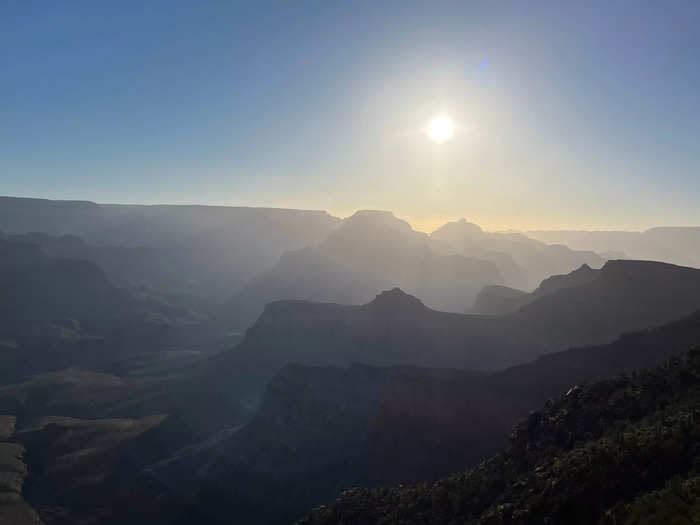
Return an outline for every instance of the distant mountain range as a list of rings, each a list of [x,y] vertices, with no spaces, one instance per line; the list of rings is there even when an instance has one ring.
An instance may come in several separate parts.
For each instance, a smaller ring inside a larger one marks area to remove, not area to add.
[[[616,252],[611,256],[616,259],[621,251],[629,258],[662,261],[687,266],[700,267],[700,227],[656,227],[642,232],[612,231],[552,230],[554,231],[534,230],[525,232],[527,236],[548,243],[558,243],[565,244],[574,249],[595,251],[599,253]]]
[[[97,263],[115,285],[126,288],[139,287],[180,299],[181,304],[205,310],[215,317],[221,301],[227,301],[219,320],[231,329],[243,330],[255,320],[267,302],[283,299],[301,299],[362,305],[382,290],[397,286],[421,298],[426,304],[442,311],[469,312],[481,287],[497,284],[529,290],[551,274],[568,272],[584,263],[598,268],[604,260],[594,253],[573,251],[563,246],[550,246],[518,234],[488,233],[468,222],[449,223],[430,236],[416,231],[389,212],[362,211],[343,221],[318,211],[200,206],[174,206],[106,205],[83,201],[69,201],[0,197],[0,232],[41,246],[47,254],[58,258],[83,259]]]
[[[517,311],[501,316],[486,316],[445,313],[429,309],[417,299],[397,289],[381,294],[373,301],[361,306],[351,306],[294,301],[282,301],[268,304],[239,347],[224,354],[234,360],[248,363],[277,362],[299,362],[334,365],[358,362],[379,365],[412,365],[477,369],[494,369],[525,362],[541,354],[574,346],[609,342],[622,333],[664,324],[700,309],[700,270],[644,261],[608,261],[601,270],[582,269],[544,282]]]
[[[490,257],[495,258],[507,256],[514,262],[518,273],[508,272],[513,275],[508,281],[509,286],[519,288],[532,289],[549,276],[567,273],[583,264],[598,268],[602,265],[605,259],[592,251],[581,251],[573,250],[562,244],[546,244],[519,233],[485,232],[477,225],[462,219],[456,222],[449,222],[431,234],[432,238],[445,241],[458,250],[458,253],[469,254],[475,257]]]
[[[151,206],[98,204],[85,201],[60,201],[7,197],[0,197],[0,230],[8,234],[23,234],[39,232],[55,236],[73,235],[96,247],[87,249],[74,239],[63,240],[60,246],[52,243],[51,249],[73,258],[84,257],[103,263],[108,276],[116,283],[127,285],[165,286],[171,292],[188,293],[213,299],[223,299],[263,269],[274,264],[283,252],[304,247],[321,241],[340,221],[321,211],[290,210],[267,208],[155,205]]]
[[[395,217],[389,212],[361,211],[346,219],[318,245],[282,255],[278,264],[260,275],[236,293],[228,305],[234,326],[247,326],[257,318],[266,303],[281,299],[299,299],[348,304],[365,304],[381,290],[398,287],[421,298],[426,304],[441,310],[463,312],[470,308],[478,292],[487,284],[506,284],[499,265],[491,260],[450,253],[427,235],[413,230],[408,223]]]
[[[139,287],[176,299],[184,306],[204,310],[232,330],[242,330],[252,324],[267,302],[286,298],[352,304],[364,304],[381,290],[398,287],[419,298],[428,306],[442,311],[470,312],[483,286],[504,286],[529,292],[550,275],[564,274],[584,264],[597,269],[608,259],[634,256],[640,250],[626,250],[628,239],[649,238],[634,245],[654,247],[643,253],[668,262],[695,261],[693,229],[654,229],[642,234],[624,233],[618,246],[613,241],[596,246],[603,256],[589,250],[579,250],[578,236],[572,236],[570,246],[548,244],[519,233],[486,232],[477,225],[463,220],[447,223],[429,236],[416,231],[389,212],[362,211],[343,221],[320,211],[203,206],[137,205],[108,205],[89,202],[0,197],[0,232],[40,245],[49,256],[89,260],[99,265],[115,285],[126,288]],[[552,234],[554,242],[570,239]]]

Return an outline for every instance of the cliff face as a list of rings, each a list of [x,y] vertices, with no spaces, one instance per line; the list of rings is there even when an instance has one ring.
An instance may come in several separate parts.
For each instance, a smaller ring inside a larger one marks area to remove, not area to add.
[[[486,375],[475,372],[407,367],[378,368],[359,364],[341,368],[288,365],[277,374],[268,387],[260,409],[249,425],[225,445],[227,460],[241,470],[275,474],[280,479],[292,480],[299,476],[317,475],[320,486],[328,480],[328,472],[337,471],[344,483],[374,484],[393,479],[419,479],[433,476],[454,464],[466,464],[482,452],[473,442],[472,424],[502,429],[499,422],[487,417],[488,408],[478,394]],[[412,458],[411,462],[397,462],[399,457]],[[473,408],[483,406],[480,418]]]
[[[434,477],[455,467],[474,463],[487,445],[492,452],[504,444],[502,440],[489,438],[489,443],[476,443],[482,436],[471,433],[475,424],[491,429],[490,436],[508,434],[503,419],[489,415],[485,397],[476,396],[484,375],[472,372],[407,367],[381,368],[357,365],[342,368],[287,365],[270,382],[259,410],[251,422],[233,435],[207,447],[192,451],[159,466],[151,475],[156,479],[188,479],[182,473],[197,472],[200,477],[187,491],[198,496],[193,506],[198,507],[218,493],[222,504],[210,515],[213,522],[234,514],[242,521],[252,523],[288,523],[307,509],[333,497],[340,489],[358,485],[374,485],[400,480],[406,481]]]
[[[270,381],[258,411],[247,426],[212,443],[184,453],[154,470],[154,479],[191,480],[186,492],[199,495],[192,504],[196,508],[215,497],[222,502],[209,519],[224,519],[233,514],[250,523],[287,523],[313,506],[334,499],[342,490],[355,486],[372,487],[434,479],[473,466],[486,457],[508,446],[508,433],[519,420],[551,398],[556,398],[581,382],[601,381],[618,373],[630,373],[641,368],[656,366],[669,357],[680,355],[700,338],[700,311],[687,318],[657,329],[628,334],[608,345],[573,349],[545,356],[533,362],[491,374],[470,371],[408,367],[376,367],[358,364],[344,367],[285,365]],[[524,458],[531,446],[514,439],[512,455]],[[584,413],[585,424],[593,424],[598,413]],[[193,482],[191,472],[197,472],[198,479]],[[383,296],[389,301],[396,292]]]

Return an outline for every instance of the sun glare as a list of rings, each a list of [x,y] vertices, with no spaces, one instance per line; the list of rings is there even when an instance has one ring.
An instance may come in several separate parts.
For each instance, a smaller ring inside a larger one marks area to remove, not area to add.
[[[455,127],[453,120],[447,116],[438,116],[429,121],[427,128],[427,133],[431,140],[437,143],[442,143],[450,139],[454,135]]]

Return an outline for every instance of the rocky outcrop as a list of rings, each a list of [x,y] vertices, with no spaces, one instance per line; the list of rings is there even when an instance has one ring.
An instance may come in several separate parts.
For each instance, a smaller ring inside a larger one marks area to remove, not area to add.
[[[24,483],[28,473],[28,468],[24,461],[25,449],[21,444],[9,441],[15,432],[16,417],[9,415],[0,415],[0,523],[11,525],[38,525],[42,523],[37,513],[24,500],[22,492]]]

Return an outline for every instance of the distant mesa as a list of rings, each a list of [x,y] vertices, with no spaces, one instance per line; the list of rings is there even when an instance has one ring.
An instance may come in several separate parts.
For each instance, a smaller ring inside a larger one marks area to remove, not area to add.
[[[478,224],[467,221],[464,217],[455,222],[449,222],[444,225],[432,233],[433,236],[439,238],[456,234],[478,237],[484,235],[484,231]]]
[[[549,245],[516,232],[487,232],[477,225],[462,219],[455,222],[449,222],[433,232],[430,238],[447,243],[459,254],[482,258],[493,261],[499,268],[505,278],[503,283],[490,283],[501,284],[514,288],[528,290],[535,288],[544,279],[552,275],[566,274],[583,263],[598,269],[604,263],[604,259],[592,251],[573,250],[563,245]]]
[[[563,243],[574,249],[587,250],[592,250],[602,254],[605,259],[639,259],[661,261],[686,266],[700,267],[700,227],[656,227],[642,232],[628,231],[577,231],[573,230],[529,231],[525,232],[529,237],[549,243]]]
[[[398,312],[412,310],[426,310],[427,308],[419,299],[402,291],[400,288],[396,287],[392,289],[381,293],[369,304],[375,308],[389,311]]]
[[[340,220],[323,211],[241,207],[174,205],[117,205],[89,202],[0,197],[0,230],[11,235],[31,235],[28,241],[44,246],[50,256],[88,259],[98,264],[115,284],[122,286],[147,286],[218,302],[226,299],[237,289],[265,269],[275,264],[282,253],[318,243],[340,224]],[[86,242],[85,246],[64,237],[46,238],[45,233],[54,236],[74,235]]]
[[[413,231],[410,225],[407,221],[397,218],[391,211],[379,210],[359,210],[342,222],[341,227],[361,227],[365,226],[374,227],[390,227],[405,231]]]

